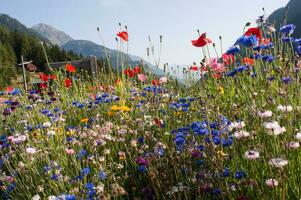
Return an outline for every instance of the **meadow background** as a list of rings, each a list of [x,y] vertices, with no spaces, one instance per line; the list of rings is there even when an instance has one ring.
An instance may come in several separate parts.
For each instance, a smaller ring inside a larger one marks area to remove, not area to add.
[[[301,65],[301,46],[300,31],[301,25],[298,21],[300,1],[292,0],[283,8],[266,17],[265,8],[252,26],[248,21],[241,27],[242,33],[229,48],[223,47],[223,36],[214,41],[209,35],[198,30],[190,43],[194,50],[199,52],[200,59],[192,64],[181,67],[171,66],[161,61],[161,46],[164,42],[164,36],[159,36],[157,40],[150,39],[146,52],[148,60],[130,54],[127,50],[131,40],[131,28],[121,23],[116,26],[117,49],[110,49],[92,42],[75,40],[54,28],[44,24],[29,28],[7,15],[0,15],[1,87],[0,122],[0,193],[2,199],[47,199],[51,200],[102,199],[301,199],[300,181],[301,101],[300,73]],[[90,68],[84,68],[74,65],[71,61],[84,59],[93,53],[97,53],[97,74],[91,73]],[[27,91],[22,87],[24,76],[17,66],[21,61],[21,54],[26,61],[33,60],[36,67],[26,65],[25,74],[29,84]],[[54,68],[51,62],[65,61],[60,67]],[[102,28],[96,28],[100,41],[102,37]]]

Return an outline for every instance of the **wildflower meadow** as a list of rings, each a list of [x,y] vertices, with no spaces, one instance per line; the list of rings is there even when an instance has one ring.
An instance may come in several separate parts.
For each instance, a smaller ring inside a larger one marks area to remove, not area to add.
[[[0,189],[1,199],[39,200],[124,199],[232,199],[240,200],[265,199],[301,199],[301,151],[300,147],[301,135],[301,58],[301,39],[291,37],[296,26],[288,23],[277,30],[262,16],[257,21],[257,27],[244,26],[244,35],[240,36],[233,46],[226,49],[221,49],[222,37],[217,41],[212,41],[209,35],[200,33],[191,45],[195,46],[195,51],[199,51],[202,62],[187,69],[188,74],[198,73],[199,80],[188,86],[179,82],[167,74],[161,77],[155,76],[145,69],[144,65],[128,66],[125,60],[121,62],[122,69],[115,71],[111,68],[92,81],[90,75],[83,72],[75,66],[68,64],[60,69],[38,74],[41,82],[39,86],[28,90],[9,87],[1,95],[5,101],[0,107],[1,114],[0,133]],[[130,33],[126,28],[117,33],[118,41],[126,47]]]

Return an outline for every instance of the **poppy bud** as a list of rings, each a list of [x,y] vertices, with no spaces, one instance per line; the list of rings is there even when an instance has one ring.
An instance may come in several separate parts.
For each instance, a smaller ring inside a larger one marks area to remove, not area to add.
[[[215,43],[211,44],[214,46],[212,47],[215,47]]]
[[[162,43],[162,40],[163,36],[161,34],[160,36],[160,43]]]
[[[151,42],[151,38],[152,37],[148,36],[149,42]]]
[[[116,42],[118,42],[118,38],[116,36],[115,38]]]
[[[197,28],[197,33],[200,34],[199,28],[198,30]]]
[[[120,27],[122,25],[120,21],[119,24]]]
[[[246,27],[250,26],[252,24],[249,22],[247,22],[245,26]]]
[[[219,36],[220,41],[222,38],[222,36]]]
[[[128,28],[126,24],[125,27],[126,30]]]
[[[100,28],[98,26],[97,29],[98,33],[100,30]]]
[[[147,48],[147,56],[151,55],[149,53],[149,48]]]

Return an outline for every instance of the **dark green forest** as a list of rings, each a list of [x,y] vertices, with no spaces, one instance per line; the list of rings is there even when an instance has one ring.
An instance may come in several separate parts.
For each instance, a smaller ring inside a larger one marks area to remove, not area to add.
[[[0,88],[4,87],[11,84],[11,79],[17,76],[21,71],[17,69],[17,65],[21,62],[21,56],[22,54],[25,60],[32,60],[35,65],[38,66],[38,71],[46,71],[46,60],[40,39],[34,35],[28,33],[22,32],[16,30],[12,31],[8,30],[5,26],[0,26]],[[44,46],[47,53],[48,58],[50,62],[75,60],[83,57],[76,54],[71,51],[66,51],[62,49],[56,45],[51,45],[44,41]]]

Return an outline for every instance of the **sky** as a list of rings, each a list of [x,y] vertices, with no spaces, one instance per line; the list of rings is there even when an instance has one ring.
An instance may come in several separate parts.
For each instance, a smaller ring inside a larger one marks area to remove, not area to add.
[[[255,21],[263,13],[262,9],[264,6],[267,16],[275,10],[286,5],[289,0],[255,0],[251,1],[245,0],[0,0],[0,13],[5,13],[17,19],[24,24],[29,27],[39,23],[45,23],[63,31],[75,39],[81,39],[90,40],[98,44],[103,44],[97,34],[96,27],[100,27],[100,31],[107,47],[116,49],[115,35],[119,30],[118,22],[128,26],[129,40],[129,53],[135,55],[139,56],[147,60],[146,53],[146,49],[149,45],[148,36],[150,36],[155,48],[156,57],[158,57],[159,49],[159,36],[163,36],[161,63],[178,64],[190,64],[194,62],[199,62],[202,58],[201,50],[192,46],[190,41],[197,38],[197,28],[202,32],[206,32],[208,37],[212,39],[217,45],[218,52],[220,52],[219,35],[223,37],[223,49],[224,51],[233,44],[242,33],[244,25],[248,22],[252,22],[252,26],[256,26]]]

